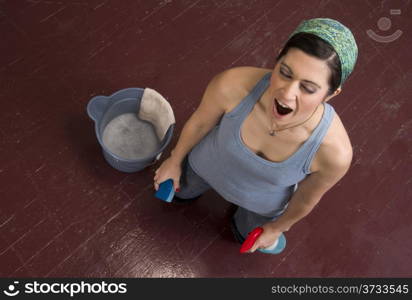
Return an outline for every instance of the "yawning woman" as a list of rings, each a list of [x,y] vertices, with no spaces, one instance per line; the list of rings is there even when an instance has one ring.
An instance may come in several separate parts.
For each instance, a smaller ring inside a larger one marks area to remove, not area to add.
[[[226,200],[238,206],[232,220],[232,229],[238,241],[242,243],[252,229],[261,226],[264,230],[251,249],[274,254],[281,252],[285,248],[286,240],[283,233],[312,210],[326,192],[334,186],[346,173],[352,160],[352,147],[347,133],[339,117],[328,101],[340,93],[344,82],[353,70],[356,63],[358,51],[354,37],[349,29],[335,19],[317,18],[303,21],[291,35],[277,56],[275,67],[271,69],[252,67],[235,67],[216,75],[209,83],[199,106],[186,123],[171,154],[156,171],[154,183],[156,191],[162,181],[172,178],[176,190],[175,201],[190,201],[212,188]]]

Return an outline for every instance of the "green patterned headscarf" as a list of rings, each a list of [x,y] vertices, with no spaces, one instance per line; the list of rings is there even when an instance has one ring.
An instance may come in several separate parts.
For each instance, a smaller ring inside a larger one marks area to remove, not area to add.
[[[289,38],[297,33],[302,32],[310,33],[315,35],[327,42],[333,47],[340,59],[342,72],[340,85],[342,86],[344,82],[349,76],[355,66],[358,54],[358,48],[354,37],[351,31],[346,26],[335,20],[327,18],[313,18],[315,19],[304,20],[289,37]]]

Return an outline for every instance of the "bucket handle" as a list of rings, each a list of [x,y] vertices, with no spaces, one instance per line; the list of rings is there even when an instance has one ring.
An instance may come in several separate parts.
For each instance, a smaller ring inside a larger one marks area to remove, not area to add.
[[[155,158],[149,165],[150,166],[151,166],[157,163],[160,158],[162,154],[162,152],[158,154]]]
[[[96,122],[101,119],[108,106],[110,98],[109,97],[101,96],[94,96],[89,102],[87,106],[87,111],[90,118],[92,119]]]

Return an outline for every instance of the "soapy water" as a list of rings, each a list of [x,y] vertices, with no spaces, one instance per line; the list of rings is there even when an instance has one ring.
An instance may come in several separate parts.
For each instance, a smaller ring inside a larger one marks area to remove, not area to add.
[[[120,115],[109,122],[105,128],[103,134],[103,142],[109,151],[118,156],[125,159],[139,159],[149,157],[160,148],[160,141],[156,133],[154,126],[149,122],[139,119],[136,113],[127,113]]]

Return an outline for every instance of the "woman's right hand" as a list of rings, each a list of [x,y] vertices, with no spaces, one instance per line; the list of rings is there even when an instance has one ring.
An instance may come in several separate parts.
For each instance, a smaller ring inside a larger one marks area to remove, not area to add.
[[[165,160],[155,172],[154,181],[154,187],[156,191],[159,189],[159,185],[163,182],[169,179],[172,179],[175,191],[177,191],[180,187],[180,179],[182,170],[181,163],[179,163],[172,159],[172,157],[169,157],[169,158]]]

